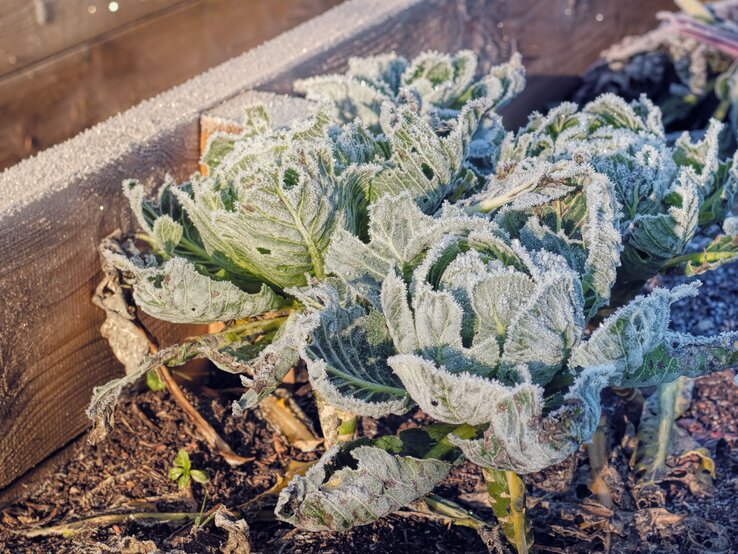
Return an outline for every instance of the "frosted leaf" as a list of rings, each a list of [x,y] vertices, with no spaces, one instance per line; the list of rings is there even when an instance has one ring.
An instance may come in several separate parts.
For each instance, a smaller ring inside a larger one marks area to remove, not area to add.
[[[511,396],[522,390],[536,390],[540,396],[540,391],[537,385],[525,384],[514,387],[507,387],[499,382],[465,371],[455,373],[444,367],[440,367],[434,362],[412,354],[401,354],[390,358],[389,363],[411,396],[425,413],[436,420],[448,423],[477,425],[486,423],[497,416],[498,401]],[[470,370],[475,367],[468,359],[466,367]]]
[[[409,269],[427,249],[438,243],[448,234],[467,234],[476,229],[499,235],[504,235],[497,226],[479,217],[471,217],[459,211],[449,207],[435,217],[425,216],[407,192],[394,197],[384,196],[369,206],[368,244],[351,233],[340,228],[335,232],[325,259],[326,271],[339,277],[365,295],[377,299],[381,282],[393,267],[403,270]]]
[[[594,127],[605,126],[615,129],[626,129],[632,131],[644,131],[659,136],[665,135],[661,119],[661,111],[644,94],[639,100],[629,103],[622,98],[612,93],[605,93],[583,107],[582,113],[594,115]]]
[[[731,160],[719,161],[713,177],[708,183],[704,195],[704,200],[700,208],[699,221],[700,226],[705,227],[715,223],[720,224],[731,213],[738,190],[738,152],[736,152]]]
[[[622,257],[623,268],[622,276],[625,281],[636,281],[646,279],[660,270],[672,258],[682,253],[697,231],[700,205],[700,195],[693,171],[688,167],[680,172],[678,183],[665,199],[668,206],[668,212],[655,215],[638,215],[629,226],[624,236],[625,248]]]
[[[375,170],[373,166],[352,166],[337,174],[333,166],[332,143],[327,136],[327,116],[320,111],[313,120],[291,130],[256,137],[249,141],[240,142],[211,176],[192,181],[192,196],[175,189],[175,194],[198,229],[205,248],[211,256],[227,259],[242,271],[276,287],[300,286],[306,283],[306,274],[313,274],[321,279],[324,275],[323,256],[333,231],[339,223],[350,225],[344,218],[349,211],[342,211],[348,204],[347,191],[363,190],[364,183]]]
[[[563,259],[547,253],[530,254],[517,243],[511,244],[495,234],[483,231],[483,221],[479,219],[478,230],[458,234],[446,234],[428,250],[413,272],[409,290],[398,274],[391,270],[382,286],[381,301],[390,334],[399,352],[407,354],[418,353],[448,369],[496,375],[499,361],[505,370],[522,362],[529,364],[535,382],[545,383],[564,363],[566,353],[579,341],[584,325],[581,287],[577,275],[567,267]]]
[[[413,296],[413,308],[415,320],[415,332],[418,347],[422,350],[428,348],[436,348],[440,346],[448,346],[459,349],[462,345],[461,335],[463,314],[462,309],[449,292],[432,290],[427,284],[417,284]]]
[[[471,87],[471,98],[483,97],[492,101],[495,110],[499,110],[525,89],[526,77],[525,69],[522,63],[522,56],[516,52],[511,57],[509,62],[492,67],[487,74]]]
[[[336,104],[340,118],[344,123],[358,119],[370,127],[377,124],[379,111],[382,102],[394,99],[398,91],[401,75],[407,65],[405,59],[392,54],[365,58],[350,58],[348,72],[344,75],[337,74],[313,77],[295,81],[293,86],[295,91],[306,95],[309,100],[330,100]]]
[[[159,190],[157,199],[153,201],[146,198],[145,190],[142,184],[134,180],[124,181],[123,192],[128,199],[132,210],[140,226],[145,232],[157,253],[166,259],[178,256],[193,262],[199,270],[220,278],[225,277],[237,284],[252,288],[258,288],[258,284],[254,282],[249,274],[234,274],[232,265],[225,259],[211,256],[206,252],[198,232],[175,197],[173,190],[178,189],[184,194],[191,194],[191,187],[189,182],[179,186],[168,176]]]
[[[502,354],[502,361],[509,365],[527,364],[535,383],[546,384],[565,363],[566,355],[579,343],[584,325],[583,306],[581,285],[576,275],[572,272],[562,268],[559,272],[552,272],[540,280],[530,297],[519,307],[508,328]]]
[[[723,225],[723,229],[726,235],[733,237],[738,236],[738,216],[732,216],[734,217],[729,217],[724,220]]]
[[[470,86],[475,76],[478,62],[476,54],[468,50],[461,50],[454,57],[429,50],[417,56],[404,71],[401,82],[403,86],[412,86],[417,90],[424,102],[440,107],[449,107],[463,95]]]
[[[711,192],[715,173],[718,169],[719,159],[719,135],[723,128],[722,124],[715,119],[711,119],[705,133],[704,139],[696,143],[691,142],[689,133],[685,131],[677,140],[674,147],[673,158],[678,165],[690,167],[694,170],[703,197]]]
[[[501,273],[487,275],[475,284],[470,295],[471,306],[479,323],[479,330],[474,342],[483,341],[482,337],[495,337],[495,341],[501,346],[505,342],[509,328],[520,307],[527,303],[534,293],[536,285],[528,275],[518,272],[499,272]]]
[[[207,357],[220,369],[233,373],[247,373],[241,376],[241,383],[247,389],[238,400],[233,402],[234,415],[239,415],[254,407],[278,387],[286,375],[299,362],[299,351],[306,341],[307,331],[301,321],[299,314],[293,312],[275,334],[271,342],[258,353],[253,352],[253,347],[240,350],[238,347],[210,352]]]
[[[199,163],[208,168],[208,172],[212,173],[223,161],[226,156],[235,148],[236,142],[267,133],[271,130],[270,118],[264,105],[256,104],[245,109],[244,118],[240,122],[241,130],[235,134],[219,131],[211,134],[208,138]]]
[[[183,226],[175,221],[168,215],[163,215],[155,220],[151,234],[154,238],[159,248],[169,256],[174,256],[174,250],[181,240],[183,236]]]
[[[433,225],[433,219],[422,212],[408,194],[403,194],[394,198],[388,197],[381,198],[369,208],[370,220],[368,229],[370,242],[366,244],[350,233],[339,229],[335,234],[326,256],[326,269],[348,281],[360,278],[366,274],[379,284],[394,264],[403,265],[407,263],[418,253],[410,248],[413,243]]]
[[[313,531],[345,531],[355,526],[368,524],[409,504],[428,493],[446,477],[451,468],[451,463],[435,459],[424,459],[393,454],[374,446],[362,446],[359,441],[343,447],[335,446],[326,452],[316,465],[310,468],[304,476],[296,476],[280,494],[275,511],[279,519],[290,523],[301,529]]]
[[[525,72],[520,54],[514,54],[509,62],[492,67],[486,75],[475,78],[478,61],[475,53],[464,50],[452,56],[435,52],[424,52],[410,62],[394,54],[389,54],[364,58],[350,58],[347,73],[320,76],[296,81],[293,89],[304,94],[311,100],[329,100],[338,107],[340,121],[349,122],[359,119],[372,129],[378,125],[381,104],[385,102],[400,104],[407,98],[403,93],[406,88],[410,87],[418,98],[423,111],[440,109],[450,117],[469,99],[488,98],[490,108],[500,108],[524,89],[525,83]]]
[[[412,353],[418,349],[418,341],[412,312],[407,302],[407,287],[400,277],[394,271],[389,273],[382,285],[381,299],[382,307],[389,333],[399,353]]]
[[[608,179],[588,166],[567,162],[552,164],[542,160],[527,160],[501,179],[492,178],[484,191],[469,200],[469,204],[485,211],[499,208],[494,220],[514,236],[519,237],[528,248],[552,251],[563,256],[572,268],[581,274],[587,303],[587,314],[590,318],[598,309],[609,302],[610,291],[615,282],[617,269],[620,263],[621,235],[618,229],[620,214],[612,185]]]
[[[177,323],[207,323],[251,317],[278,308],[284,300],[264,284],[258,293],[248,293],[241,290],[230,282],[214,280],[198,272],[192,263],[182,258],[175,258],[166,261],[161,265],[152,264],[146,265],[138,258],[129,259],[122,255],[113,253],[104,253],[105,257],[118,269],[129,275],[134,290],[133,295],[137,305],[148,314],[160,319]]]
[[[309,315],[305,324],[312,341],[301,346],[300,355],[306,362],[312,386],[328,403],[337,408],[361,415],[378,417],[392,413],[403,413],[410,407],[410,400],[406,392],[387,364],[387,358],[395,353],[382,313],[371,307],[366,308],[350,300],[340,301],[337,291],[327,286],[322,293],[326,296],[324,308]]]
[[[671,304],[683,298],[697,295],[697,284],[678,286],[671,290],[658,288],[646,296],[639,296],[612,314],[593,332],[588,340],[574,349],[569,363],[574,367],[585,367],[604,364],[614,364],[621,368],[624,375],[629,375],[641,367],[647,354],[661,344],[669,326]]]
[[[523,474],[540,471],[551,465],[561,462],[578,449],[581,444],[589,441],[596,428],[600,415],[600,393],[607,386],[612,367],[591,367],[578,378],[562,406],[544,416],[542,390],[528,385],[521,385],[514,391],[509,389],[506,395],[499,397],[489,397],[488,402],[496,407],[496,411],[481,439],[465,439],[453,434],[449,435],[450,442],[461,449],[467,459],[480,466],[495,469],[511,470]]]
[[[439,136],[424,116],[406,105],[383,104],[380,116],[380,126],[390,146],[392,154],[382,170],[369,182],[368,195],[371,201],[388,194],[394,196],[408,191],[426,214],[435,212],[447,196],[459,187],[467,187],[467,181],[474,178],[465,164],[469,146],[482,117],[489,106],[488,100],[481,99],[468,102],[459,113],[448,136]]]

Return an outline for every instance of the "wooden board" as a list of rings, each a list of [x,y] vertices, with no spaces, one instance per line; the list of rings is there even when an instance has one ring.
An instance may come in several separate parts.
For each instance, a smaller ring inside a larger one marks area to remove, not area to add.
[[[120,181],[125,177],[138,177],[153,184],[167,171],[181,179],[197,167],[199,143],[198,121],[200,114],[247,89],[261,87],[288,92],[293,77],[344,68],[348,57],[394,49],[409,56],[427,47],[450,51],[464,46],[481,51],[485,65],[506,59],[513,38],[540,78],[553,79],[578,73],[597,57],[599,51],[624,34],[642,31],[651,24],[652,13],[668,3],[659,1],[639,5],[629,0],[619,3],[622,13],[617,15],[606,0],[593,0],[576,6],[572,23],[560,22],[569,0],[464,1],[420,0],[353,0],[202,76],[1,174],[0,185],[7,200],[0,199],[0,319],[0,361],[0,488],[80,433],[87,423],[83,413],[92,386],[106,380],[120,370],[97,331],[102,316],[88,302],[98,274],[96,246],[100,238],[118,226],[131,227],[130,215],[121,198]],[[605,14],[602,25],[594,30],[581,24],[594,18],[599,9]],[[525,97],[520,102],[541,103],[542,97]],[[543,87],[543,98],[552,92]]]
[[[174,6],[191,3],[195,0],[119,0],[113,3],[101,0],[4,0],[0,14],[0,76],[17,71],[52,55],[151,15]]]
[[[104,119],[192,77],[337,4],[338,0],[203,0],[117,0],[120,7],[115,16],[134,11],[141,17],[94,37],[19,71],[0,77],[0,168],[9,166],[23,158],[68,138]],[[71,17],[75,10],[85,9],[82,20],[92,17],[85,11],[88,5],[98,5],[95,19],[109,3],[97,1],[56,0],[57,9]],[[9,32],[8,12],[0,9],[0,50],[11,46],[3,43],[19,38]],[[23,0],[26,12],[34,5],[30,0]],[[80,37],[97,31],[85,28]],[[26,40],[37,35],[29,32]]]

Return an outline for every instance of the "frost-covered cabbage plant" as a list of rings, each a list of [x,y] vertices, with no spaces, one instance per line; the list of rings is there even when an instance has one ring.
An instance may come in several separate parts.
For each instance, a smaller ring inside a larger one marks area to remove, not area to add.
[[[461,458],[487,468],[525,473],[538,471],[567,457],[591,437],[600,415],[600,393],[606,386],[643,387],[730,367],[738,361],[738,333],[699,338],[669,330],[670,304],[697,293],[697,283],[635,297],[631,285],[670,267],[702,272],[736,256],[738,224],[728,216],[736,186],[734,164],[717,159],[715,124],[699,144],[684,138],[671,147],[664,137],[659,110],[644,100],[631,104],[608,95],[580,110],[568,103],[545,115],[535,114],[521,131],[506,133],[493,109],[519,91],[525,78],[517,58],[476,79],[476,57],[464,51],[453,57],[428,52],[410,63],[393,55],[351,62],[348,74],[306,80],[298,86],[310,96],[337,104],[338,113],[323,103],[313,118],[291,130],[271,132],[263,109],[249,110],[247,127],[240,136],[215,136],[204,158],[209,173],[180,185],[166,183],[156,202],[145,199],[141,184],[125,183],[125,190],[153,251],[145,257],[106,253],[131,285],[140,310],[173,322],[226,322],[226,330],[160,352],[133,374],[96,390],[90,413],[105,424],[121,388],[160,363],[174,365],[193,357],[209,357],[220,369],[241,374],[246,393],[234,406],[237,412],[252,407],[274,390],[299,357],[305,361],[315,393],[336,409],[370,418],[405,413],[417,406],[435,423],[395,435],[333,445],[305,475],[295,477],[278,498],[277,516],[307,530],[343,530],[375,520],[429,493]],[[694,236],[721,224],[724,230],[703,253],[689,251]]]

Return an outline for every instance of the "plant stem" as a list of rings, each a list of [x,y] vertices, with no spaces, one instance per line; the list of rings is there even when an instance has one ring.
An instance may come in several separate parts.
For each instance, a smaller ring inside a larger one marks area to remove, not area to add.
[[[697,253],[686,254],[673,258],[664,264],[664,269],[675,267],[687,262],[695,262],[701,264],[709,263],[724,259],[731,258],[736,256],[736,252],[695,252]]]
[[[318,414],[325,442],[326,448],[329,448],[335,444],[352,440],[354,437],[358,420],[355,414],[335,408],[326,402],[321,395],[314,391],[315,400],[318,410]]]
[[[456,447],[451,443],[447,435],[422,457],[426,459],[432,458],[442,459]],[[476,427],[462,423],[448,434],[452,433],[463,439],[472,439],[477,435],[478,431]]]
[[[66,537],[74,536],[78,532],[87,527],[98,525],[107,525],[129,521],[151,520],[165,522],[172,522],[186,520],[195,520],[202,513],[198,512],[139,512],[137,513],[109,514],[99,515],[69,523],[24,531],[23,534],[28,537],[36,537],[60,535]]]
[[[502,528],[503,533],[515,549],[518,554],[528,554],[531,550],[533,543],[530,522],[527,517],[525,498],[525,486],[521,478],[514,471],[490,469],[484,468],[483,473],[486,481],[490,504]]]

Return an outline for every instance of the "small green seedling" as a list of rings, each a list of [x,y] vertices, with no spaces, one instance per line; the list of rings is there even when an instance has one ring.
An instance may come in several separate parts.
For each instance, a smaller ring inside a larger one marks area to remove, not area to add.
[[[207,482],[209,478],[206,472],[202,470],[192,468],[188,453],[183,449],[179,449],[173,463],[173,467],[169,471],[169,479],[173,481],[177,481],[180,489],[185,489],[190,485],[190,481],[193,480],[198,483],[203,484]]]

